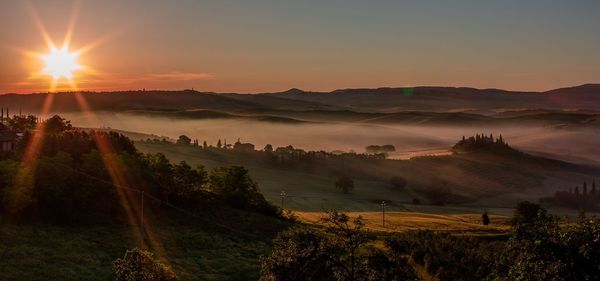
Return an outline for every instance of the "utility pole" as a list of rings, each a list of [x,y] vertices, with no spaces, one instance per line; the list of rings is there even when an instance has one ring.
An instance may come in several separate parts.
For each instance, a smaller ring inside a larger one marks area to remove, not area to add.
[[[385,229],[385,212],[386,202],[384,201],[381,202],[382,214],[382,225]]]
[[[281,208],[283,211],[284,207],[284,201],[286,196],[286,192],[285,191],[281,191],[280,195],[281,199]]]
[[[144,195],[145,197],[143,189],[141,192],[141,206],[140,219],[140,223],[141,231],[143,234],[144,230]]]

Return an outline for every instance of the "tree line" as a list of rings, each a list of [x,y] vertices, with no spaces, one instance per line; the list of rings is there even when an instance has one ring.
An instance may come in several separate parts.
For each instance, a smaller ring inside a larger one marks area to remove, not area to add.
[[[582,213],[576,222],[565,224],[537,204],[524,201],[515,206],[510,234],[503,236],[468,236],[428,231],[411,231],[378,238],[364,229],[362,219],[358,217],[353,219],[344,214],[330,212],[324,219],[325,229],[302,227],[283,232],[274,240],[272,254],[262,259],[261,280],[421,280],[414,269],[414,264],[421,266],[431,275],[443,280],[580,280],[600,280],[600,220]]]
[[[62,118],[55,116],[47,121],[43,141],[34,167],[23,166],[21,160],[33,138],[33,131],[27,130],[19,141],[17,152],[0,157],[0,212],[17,219],[40,219],[70,223],[74,222],[109,221],[123,214],[118,192],[120,188],[133,188],[166,202],[187,208],[192,211],[203,212],[222,203],[238,208],[278,216],[280,210],[269,203],[260,192],[258,185],[250,176],[248,170],[241,166],[219,167],[207,172],[203,166],[192,167],[184,161],[173,164],[163,154],[145,154],[138,152],[131,140],[124,135],[113,132],[86,131],[73,128],[70,123]],[[106,162],[107,152],[98,148],[98,138],[111,148],[110,154],[115,166],[110,168],[121,170],[131,186],[123,187],[113,182]]]
[[[575,209],[582,209],[588,211],[600,211],[600,192],[596,188],[595,180],[591,182],[591,187],[588,191],[588,186],[587,182],[583,182],[582,189],[578,186],[572,187],[567,190],[561,190],[557,191],[550,197],[545,197],[540,199],[540,202]]]

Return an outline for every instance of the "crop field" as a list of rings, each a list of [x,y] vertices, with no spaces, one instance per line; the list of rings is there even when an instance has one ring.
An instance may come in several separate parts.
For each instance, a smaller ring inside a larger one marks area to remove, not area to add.
[[[405,212],[385,212],[385,228],[382,223],[382,212],[349,212],[348,215],[352,218],[360,216],[364,221],[366,229],[376,232],[397,232],[415,230],[424,230],[441,231],[460,234],[486,235],[506,234],[510,227],[509,222],[510,218],[506,216],[490,214],[490,224],[486,226],[481,223],[481,215],[477,214],[458,214],[448,215]],[[293,212],[299,220],[308,224],[321,225],[320,219],[326,214],[322,212]]]

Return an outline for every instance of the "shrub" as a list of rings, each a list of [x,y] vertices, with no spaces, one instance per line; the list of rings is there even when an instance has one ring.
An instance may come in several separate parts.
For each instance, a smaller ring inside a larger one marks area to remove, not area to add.
[[[165,265],[154,259],[153,254],[147,251],[135,248],[132,250],[127,250],[123,258],[118,258],[114,263],[114,270],[116,277],[116,281],[169,281],[176,280],[175,274]]]

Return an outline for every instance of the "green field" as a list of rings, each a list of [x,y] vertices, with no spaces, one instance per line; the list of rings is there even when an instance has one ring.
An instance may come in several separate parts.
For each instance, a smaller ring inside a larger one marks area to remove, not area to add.
[[[258,156],[217,149],[205,150],[189,146],[135,142],[140,151],[150,153],[163,153],[173,162],[186,161],[193,165],[203,165],[208,169],[215,167],[229,165],[242,165],[248,168],[252,177],[258,182],[262,192],[268,200],[279,206],[281,202],[280,191],[286,191],[284,208],[299,211],[318,212],[332,209],[358,212],[379,211],[381,201],[386,200],[388,211],[452,214],[479,214],[486,208],[493,213],[501,215],[510,215],[515,202],[526,200],[536,202],[541,197],[550,195],[560,187],[568,186],[573,179],[585,179],[590,177],[596,170],[560,162],[520,154],[504,156],[470,154],[428,157],[422,157],[407,161],[360,162],[365,160],[348,160],[323,163],[328,166],[316,172],[276,166],[263,160]],[[450,185],[454,194],[466,198],[465,202],[446,204],[442,206],[428,204],[420,190],[433,182],[442,185]],[[343,194],[333,186],[337,178],[328,173],[328,168],[346,171],[355,178],[355,189],[349,194]],[[408,179],[408,187],[401,190],[394,189],[388,182],[392,175],[399,175]],[[420,199],[423,205],[410,204],[414,198]]]
[[[2,223],[0,229],[0,280],[114,280],[112,269],[112,262],[123,255],[127,249],[138,247],[127,224],[119,224],[92,226],[63,226],[35,223],[22,224]],[[257,280],[259,272],[259,257],[270,252],[271,239],[288,224],[276,219],[245,212],[232,212],[221,218],[206,218],[206,220],[181,223],[177,223],[163,219],[148,224],[162,250],[153,250],[165,263],[169,265],[181,280]]]
[[[173,162],[186,161],[192,165],[203,165],[208,169],[216,167],[236,164],[244,166],[249,169],[252,178],[258,182],[262,192],[268,200],[279,206],[281,203],[280,192],[285,191],[287,195],[284,204],[286,209],[309,211],[322,211],[332,209],[343,211],[371,211],[378,210],[380,202],[385,199],[388,203],[390,210],[407,211],[403,204],[410,203],[412,199],[419,196],[408,191],[401,191],[395,190],[386,182],[378,181],[356,180],[354,192],[347,194],[342,194],[334,188],[335,178],[297,170],[277,168],[237,153],[213,151],[207,152],[191,147],[173,145],[141,143],[137,141],[136,146],[141,152],[152,153],[163,153]]]

